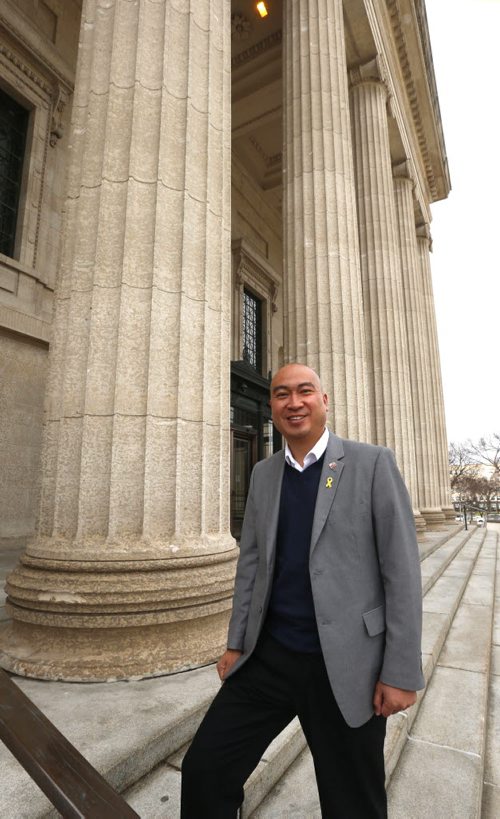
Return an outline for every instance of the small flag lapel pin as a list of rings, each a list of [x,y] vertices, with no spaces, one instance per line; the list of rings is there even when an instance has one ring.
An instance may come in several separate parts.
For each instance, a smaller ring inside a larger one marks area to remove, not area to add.
[[[330,469],[335,470],[336,470],[337,465],[336,462],[332,462],[328,465]]]

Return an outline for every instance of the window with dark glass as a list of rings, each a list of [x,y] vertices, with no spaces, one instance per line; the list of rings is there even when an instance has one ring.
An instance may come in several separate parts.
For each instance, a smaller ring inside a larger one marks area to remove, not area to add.
[[[18,209],[19,205],[29,112],[0,90],[0,252],[10,257],[14,255]]]
[[[262,368],[262,302],[252,293],[244,288],[243,297],[243,359],[260,373]]]

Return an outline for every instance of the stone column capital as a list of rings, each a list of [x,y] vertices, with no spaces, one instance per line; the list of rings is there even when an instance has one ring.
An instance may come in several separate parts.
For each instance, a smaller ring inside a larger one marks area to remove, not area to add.
[[[410,161],[406,159],[406,160],[392,165],[392,170],[393,178],[399,180],[404,180],[410,182],[414,191],[416,184],[415,177],[413,171]]]
[[[430,229],[430,225],[428,223],[424,223],[416,226],[416,231],[417,239],[427,240],[429,251],[432,251],[432,238]]]
[[[352,88],[366,83],[381,84],[385,87],[388,97],[390,94],[387,79],[387,72],[383,61],[380,55],[377,56],[367,62],[350,69],[349,74],[349,80]]]

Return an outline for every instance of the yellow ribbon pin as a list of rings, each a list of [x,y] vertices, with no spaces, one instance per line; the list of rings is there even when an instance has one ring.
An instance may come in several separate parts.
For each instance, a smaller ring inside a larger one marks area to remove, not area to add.
[[[326,481],[326,488],[332,488],[333,483],[333,479],[332,477],[328,477]]]

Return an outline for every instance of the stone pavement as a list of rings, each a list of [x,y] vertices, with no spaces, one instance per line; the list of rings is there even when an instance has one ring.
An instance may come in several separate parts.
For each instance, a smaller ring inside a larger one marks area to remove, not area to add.
[[[500,816],[500,586],[497,561],[497,534],[491,525],[486,529],[434,533],[421,543],[424,602],[424,669],[429,686],[414,708],[389,720],[386,747],[386,765],[389,783],[390,819],[433,819],[437,816],[458,819],[493,819]],[[177,819],[179,812],[180,767],[184,751],[218,685],[213,665],[188,672],[148,680],[102,684],[60,683],[13,678],[20,687],[108,780],[122,793],[143,819]],[[300,727],[294,722],[273,743],[248,782],[242,818],[320,817],[312,764]],[[57,815],[47,800],[7,750],[0,746],[2,776],[1,819],[33,819]],[[494,603],[497,617],[493,628]]]

